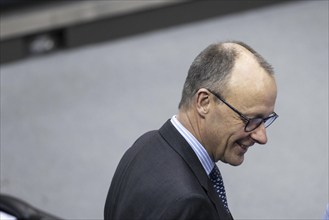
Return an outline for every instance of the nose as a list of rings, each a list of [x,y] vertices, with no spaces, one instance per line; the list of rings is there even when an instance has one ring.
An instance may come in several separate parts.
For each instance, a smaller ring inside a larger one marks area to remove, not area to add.
[[[267,143],[267,138],[266,129],[264,125],[264,124],[263,122],[260,126],[251,132],[250,136],[256,143],[261,144],[263,145]]]

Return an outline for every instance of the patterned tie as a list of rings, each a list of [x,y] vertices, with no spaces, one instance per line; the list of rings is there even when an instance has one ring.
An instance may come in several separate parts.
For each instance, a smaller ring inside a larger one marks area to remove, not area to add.
[[[219,196],[219,197],[223,203],[224,207],[225,207],[227,212],[230,213],[227,202],[225,190],[223,180],[220,172],[216,164],[209,175],[210,179],[212,182],[215,189]]]

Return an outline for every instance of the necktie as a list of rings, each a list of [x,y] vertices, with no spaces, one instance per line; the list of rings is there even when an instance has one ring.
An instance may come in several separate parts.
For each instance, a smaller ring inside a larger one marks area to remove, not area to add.
[[[226,196],[226,194],[222,177],[220,172],[216,164],[209,175],[211,181],[212,181],[214,189],[218,193],[219,197],[221,200],[228,213],[230,212],[228,206]]]

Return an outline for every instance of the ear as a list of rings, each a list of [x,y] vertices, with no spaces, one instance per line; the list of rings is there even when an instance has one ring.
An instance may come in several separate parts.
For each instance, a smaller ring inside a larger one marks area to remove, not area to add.
[[[209,112],[210,104],[210,95],[208,90],[204,89],[199,89],[196,94],[196,105],[198,113],[202,116],[203,116]]]

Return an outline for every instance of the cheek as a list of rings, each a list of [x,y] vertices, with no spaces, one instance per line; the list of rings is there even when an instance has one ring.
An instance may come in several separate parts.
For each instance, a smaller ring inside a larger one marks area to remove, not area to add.
[[[220,160],[224,162],[226,161],[225,157],[227,157],[233,149],[237,139],[238,138],[233,131],[231,131],[226,128],[220,128],[223,129],[219,131],[220,136],[219,134],[216,138],[216,142],[214,144],[216,147],[216,156],[217,160]]]
[[[242,133],[236,133],[229,138],[224,152],[223,159],[224,162],[234,166],[237,166],[241,164],[244,160],[244,155],[246,152],[240,148],[240,146],[236,143],[239,142],[240,142],[249,137],[248,136],[245,132]]]
[[[229,144],[231,144],[235,142],[239,139],[243,138],[247,136],[247,134],[244,130],[244,126],[245,127],[243,123],[240,122],[242,121],[233,121],[235,122],[231,122],[228,126],[227,124],[224,128],[223,127],[221,131],[225,136],[226,142]]]
[[[234,152],[238,146],[237,142],[238,142],[246,138],[247,138],[248,135],[244,132],[244,130],[240,128],[241,129],[237,132],[238,131],[233,132],[228,136],[226,137],[225,150],[225,154],[232,152]]]
[[[229,138],[228,141],[229,146],[232,148],[232,147],[236,146],[237,142],[241,142],[243,140],[247,139],[249,135],[249,134],[244,131],[244,126],[242,129],[241,126],[238,130],[233,133],[232,134]]]
[[[239,118],[235,118],[233,114],[225,117],[218,117],[219,113],[216,118],[215,116],[208,121],[204,138],[204,143],[208,146],[206,146],[217,161],[220,160],[224,160],[225,155],[232,151],[237,140],[241,138],[245,135],[243,122]]]

